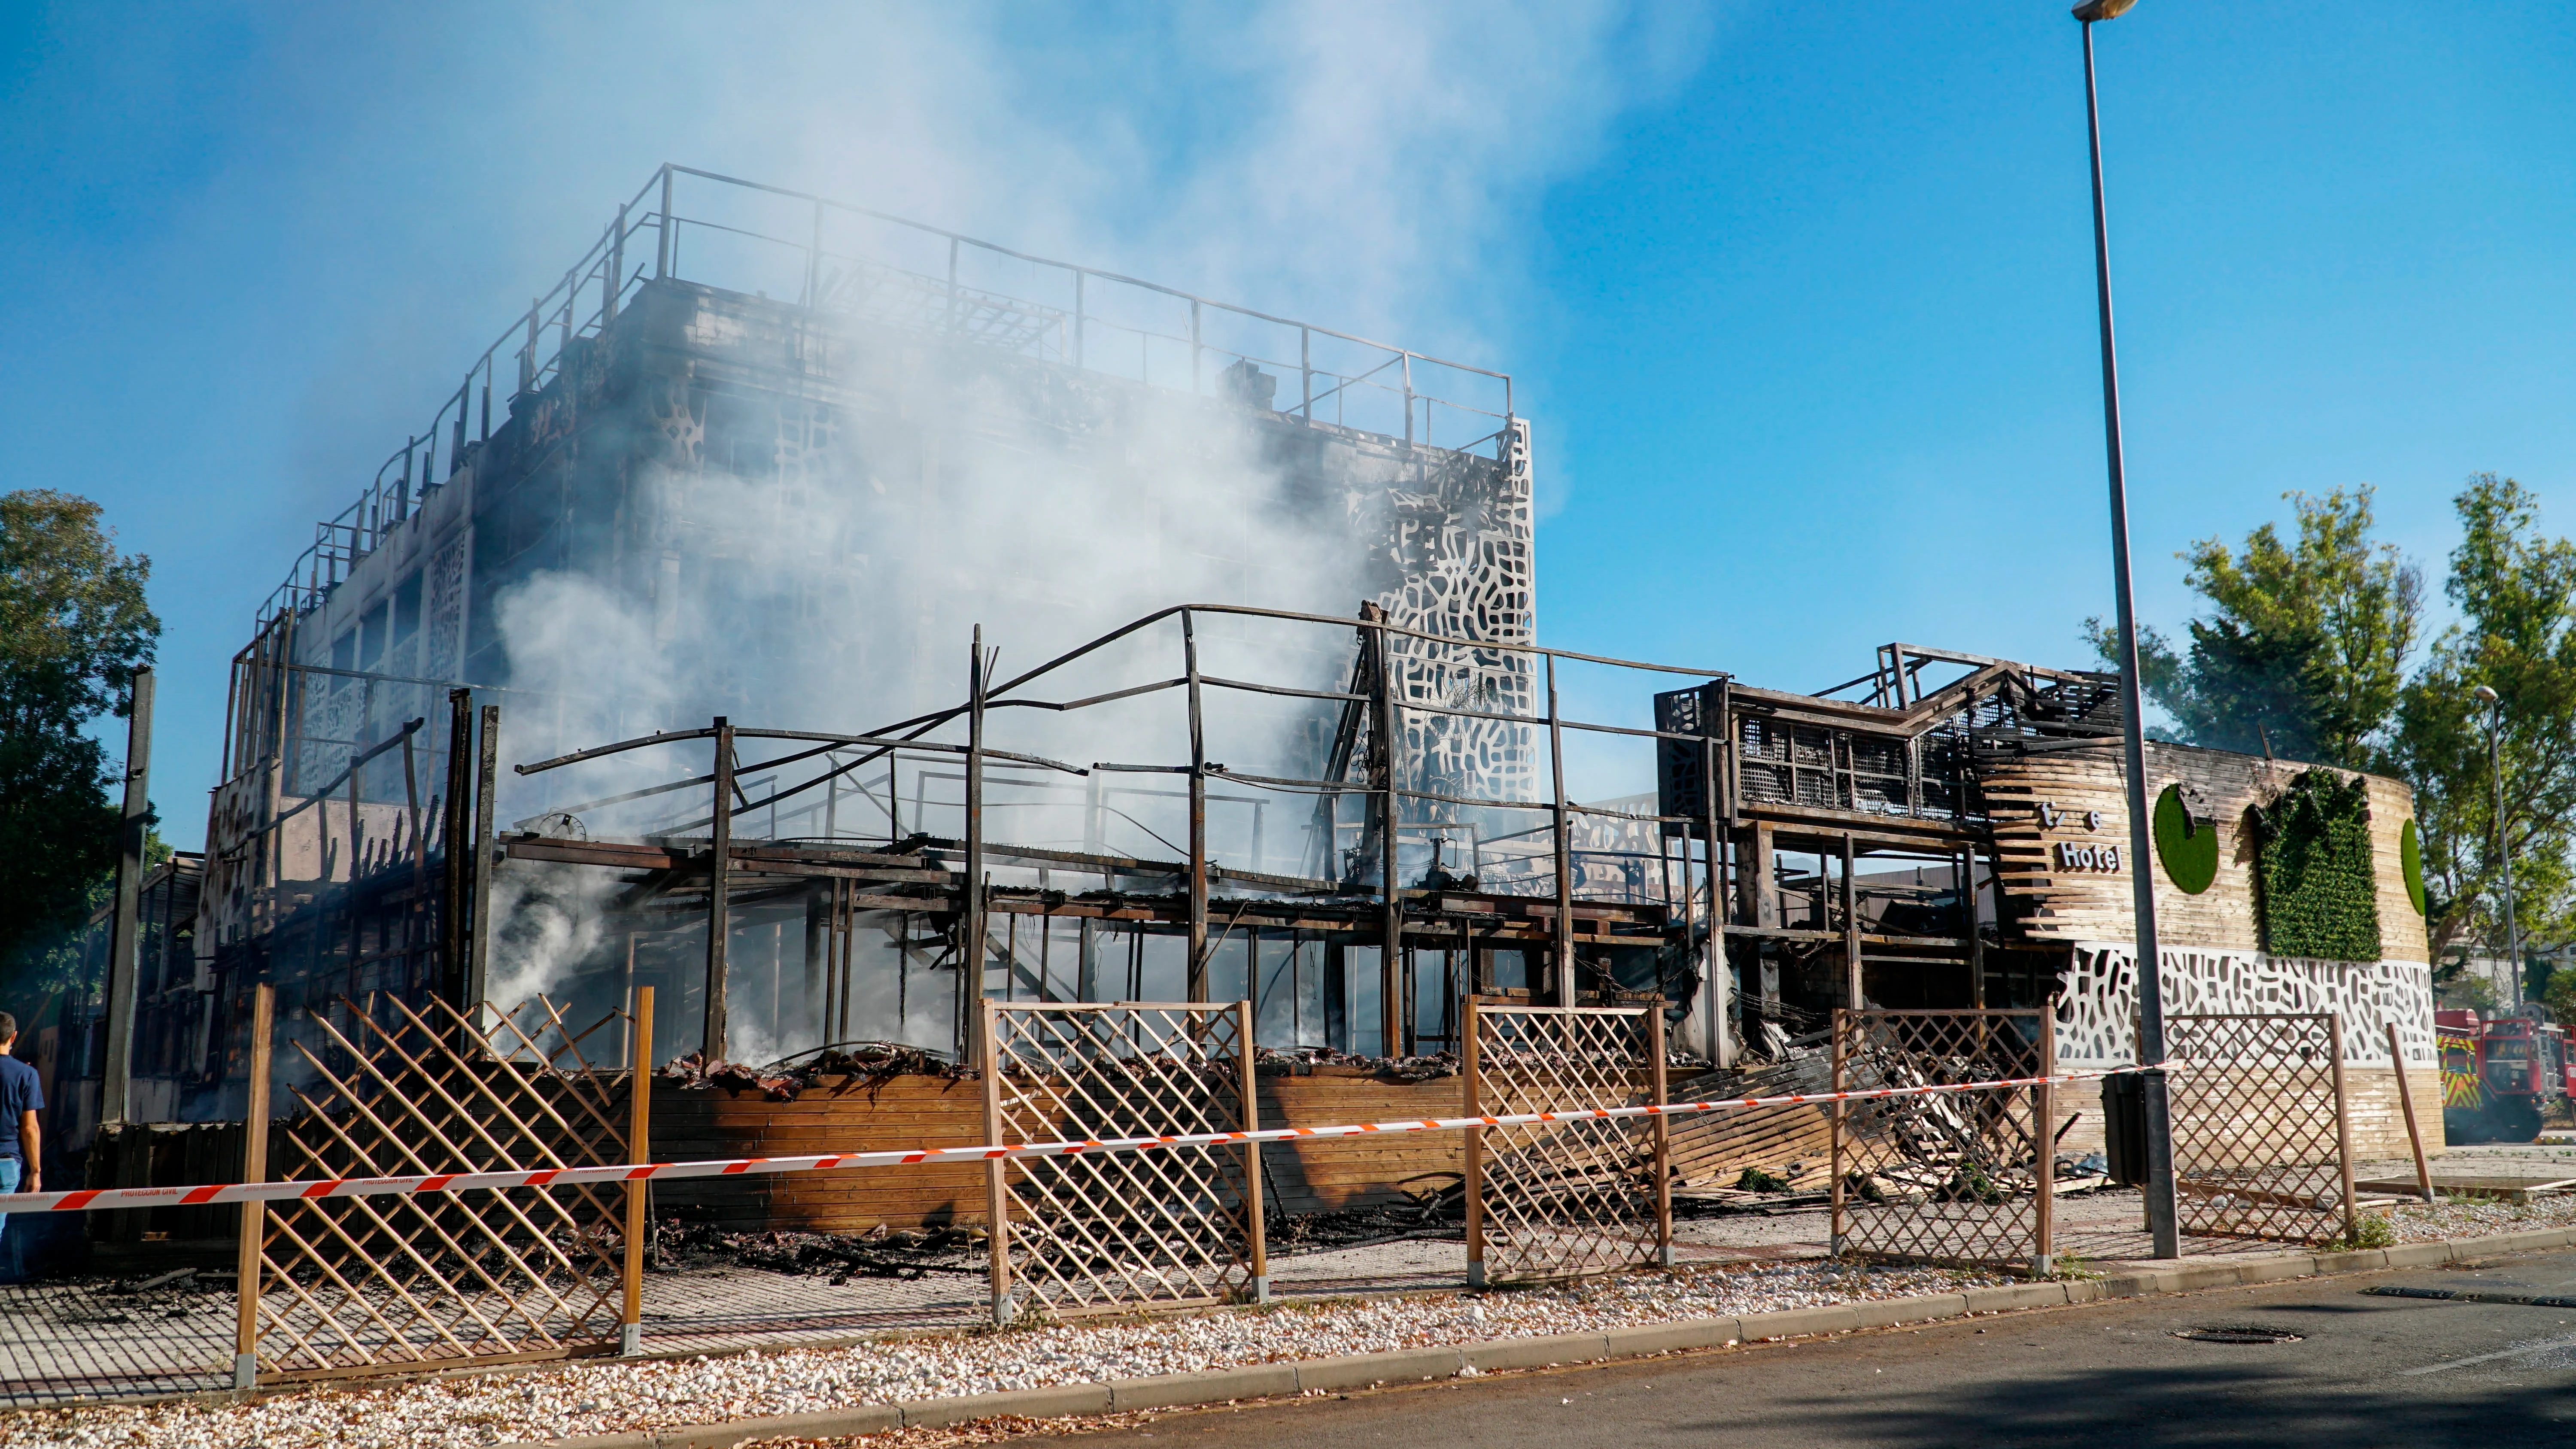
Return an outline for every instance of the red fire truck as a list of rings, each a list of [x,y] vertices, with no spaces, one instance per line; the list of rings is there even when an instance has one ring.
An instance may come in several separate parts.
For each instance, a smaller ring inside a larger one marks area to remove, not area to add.
[[[2484,1018],[2469,1009],[2436,1011],[2436,1027],[2443,1079],[2445,1136],[2453,1143],[2534,1141],[2551,1112],[2564,1111],[2576,1089],[2576,1063],[2571,1063],[2565,1028],[2551,1023],[2546,1007],[2530,1003],[2510,1014]]]

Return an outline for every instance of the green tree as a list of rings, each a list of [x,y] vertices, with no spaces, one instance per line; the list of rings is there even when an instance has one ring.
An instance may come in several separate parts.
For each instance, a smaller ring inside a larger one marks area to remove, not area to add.
[[[94,502],[49,489],[0,494],[0,967],[16,967],[55,944],[87,914],[94,888],[113,869],[118,808],[110,804],[107,751],[83,730],[103,713],[128,714],[132,671],[151,660],[160,625],[145,601],[148,559],[118,554]]]
[[[2455,500],[2464,531],[2445,590],[2461,616],[2432,646],[2427,663],[2403,692],[2387,763],[2415,788],[2429,906],[2428,930],[2436,954],[2457,942],[2502,945],[2501,876],[2486,710],[2471,694],[2481,684],[2497,690],[2503,706],[2499,748],[2505,805],[2505,846],[2511,853],[2524,940],[2562,939],[2568,934],[2570,821],[2576,821],[2576,544],[2540,536],[2536,497],[2515,481],[2480,473]]]
[[[2182,555],[2192,566],[2186,582],[2211,605],[2208,617],[2190,621],[2188,649],[2178,653],[2152,628],[2140,629],[2140,681],[2148,697],[2174,717],[2183,742],[2354,769],[2369,765],[2404,684],[2405,660],[2416,639],[2422,607],[2422,576],[2394,547],[2371,540],[2373,488],[2286,496],[2297,514],[2297,539],[2286,543],[2270,522],[2249,533],[2240,554],[2213,536]],[[2097,618],[2086,620],[2086,632],[2103,658],[2115,659],[2111,632]]]

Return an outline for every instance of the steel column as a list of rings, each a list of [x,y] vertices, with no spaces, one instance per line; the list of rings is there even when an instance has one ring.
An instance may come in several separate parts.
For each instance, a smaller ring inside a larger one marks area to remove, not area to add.
[[[1188,958],[1185,999],[1191,1002],[1209,1001],[1210,945],[1208,938],[1208,886],[1206,770],[1201,683],[1192,611],[1184,609],[1179,616],[1184,646],[1190,762],[1187,796],[1188,820]]]
[[[149,773],[155,674],[145,665],[132,673],[129,731],[110,942],[105,984],[106,1054],[100,1113],[101,1124],[125,1122],[129,1107],[132,1048],[139,961],[139,892],[150,828]]]
[[[475,808],[474,866],[470,884],[473,893],[468,947],[466,1000],[460,1004],[461,1012],[482,1001],[486,990],[489,943],[492,932],[489,913],[492,879],[498,867],[494,823],[498,746],[501,723],[500,705],[482,706],[477,771],[477,796]]]
[[[1578,996],[1573,945],[1570,821],[1564,774],[1562,725],[1553,655],[1547,655],[1545,670],[1552,778],[1552,839],[1555,881],[1554,953],[1555,957],[1554,1004],[1565,1008],[1576,1004]]]
[[[965,768],[964,917],[957,1018],[960,1056],[984,1062],[983,1048],[990,1046],[989,1013],[984,1018],[989,1028],[980,1036],[972,1030],[974,1004],[982,1001],[986,950],[985,892],[983,857],[983,757],[988,666],[979,623],[973,630],[970,661],[969,734]]]
[[[2149,805],[2145,776],[2142,704],[2133,599],[2097,91],[2091,18],[2081,26],[2090,156],[2117,635],[2131,878],[2136,927],[2140,1065],[2158,1069],[2166,1059],[2160,949],[2155,913]],[[2143,1190],[2147,1224],[2157,1259],[2178,1258],[2181,1253],[2173,1171],[2169,1100],[2165,1073],[2152,1069],[2142,1076],[2149,1176]]]
[[[1373,637],[1376,660],[1373,731],[1377,736],[1381,818],[1382,920],[1381,973],[1381,1043],[1384,1056],[1400,1056],[1404,1042],[1405,1007],[1401,967],[1403,919],[1399,864],[1400,808],[1397,709],[1394,693],[1391,635],[1385,625],[1385,610],[1375,609]]]

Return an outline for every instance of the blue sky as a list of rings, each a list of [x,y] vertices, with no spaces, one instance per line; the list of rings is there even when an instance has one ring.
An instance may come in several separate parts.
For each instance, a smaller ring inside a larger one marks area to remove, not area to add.
[[[0,486],[57,486],[101,499],[125,546],[151,554],[165,634],[156,793],[174,842],[195,844],[216,763],[227,660],[317,519],[336,513],[485,345],[663,159],[756,176],[1511,371],[1538,433],[1542,638],[1567,647],[1718,664],[1755,683],[1812,688],[1858,673],[1889,638],[2056,663],[2084,663],[2077,622],[2109,605],[2077,27],[2057,3],[1962,5],[995,7],[13,7],[0,60],[11,159],[0,216],[0,416],[14,441]],[[2572,531],[2576,16],[2562,6],[2146,2],[2099,35],[2142,613],[2171,629],[2189,612],[2174,551],[2282,515],[2284,490],[2377,484],[2385,533],[2438,572],[2460,479],[2491,468],[2538,488],[2555,531]]]

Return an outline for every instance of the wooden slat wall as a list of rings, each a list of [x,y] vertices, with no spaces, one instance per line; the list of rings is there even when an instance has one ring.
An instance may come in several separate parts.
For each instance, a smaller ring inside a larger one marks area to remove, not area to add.
[[[756,1094],[682,1090],[668,1079],[655,1081],[652,1151],[659,1160],[725,1159],[908,1147],[973,1145],[983,1140],[980,1086],[936,1077],[902,1076],[871,1085],[852,1081],[810,1089],[793,1102],[771,1102]],[[967,1163],[676,1181],[655,1185],[655,1212],[740,1230],[861,1232],[883,1223],[900,1228],[984,1219],[984,1168]],[[1272,1144],[1263,1151],[1276,1201],[1287,1212],[1307,1212],[1379,1205],[1451,1185],[1463,1175],[1463,1140],[1453,1131]],[[1264,1126],[1320,1125],[1455,1116],[1462,1112],[1462,1085],[1456,1077],[1415,1084],[1327,1068],[1313,1076],[1260,1078]]]
[[[1821,1185],[1829,1178],[1830,1124],[1825,1109],[1813,1105],[1756,1109],[1736,1109],[1674,1120],[1671,1132],[1671,1159],[1681,1187],[1732,1187],[1750,1166],[1780,1177],[1793,1162],[1808,1169],[1796,1181],[1801,1186]],[[1766,1096],[1830,1090],[1830,1059],[1819,1055],[1742,1074],[1707,1075],[1673,1084],[1674,1100],[1707,1100],[1722,1097]]]
[[[1382,1205],[1460,1184],[1465,1173],[1463,1132],[1417,1132],[1338,1139],[1310,1139],[1263,1149],[1270,1182],[1283,1211],[1310,1212]],[[1415,1083],[1325,1069],[1312,1076],[1261,1077],[1261,1107],[1264,1126],[1312,1126],[1456,1116],[1465,1114],[1463,1079],[1454,1077]]]
[[[792,1102],[772,1102],[756,1093],[685,1089],[669,1079],[654,1080],[651,1148],[658,1161],[681,1161],[978,1144],[982,1139],[981,1085],[930,1076],[896,1076],[871,1083],[855,1079],[809,1089]],[[669,1181],[654,1185],[655,1215],[716,1224],[731,1230],[864,1231],[882,1222],[898,1228],[983,1220],[985,1169],[972,1163]]]
[[[2134,940],[2128,873],[2057,871],[2050,855],[2055,843],[2127,848],[2128,828],[2120,753],[2115,743],[2103,748],[2056,752],[1991,765],[1985,787],[1995,807],[2000,872],[2006,889],[2032,908],[2024,927],[2034,939],[2065,940]],[[2310,766],[2151,742],[2147,762],[2151,794],[2179,781],[2197,789],[2219,832],[2221,869],[2213,886],[2196,897],[2173,888],[2160,869],[2155,874],[2157,919],[2165,946],[2254,952],[2260,948],[2254,893],[2254,849],[2243,820],[2247,809],[2280,791]],[[2384,957],[2422,963],[2429,959],[2424,919],[2415,912],[2404,887],[2399,852],[2399,828],[2413,813],[2411,791],[2400,782],[2367,776]],[[2042,829],[2035,808],[2046,801],[2063,812],[2056,829]],[[2086,811],[2100,812],[2098,830],[2083,826]]]

